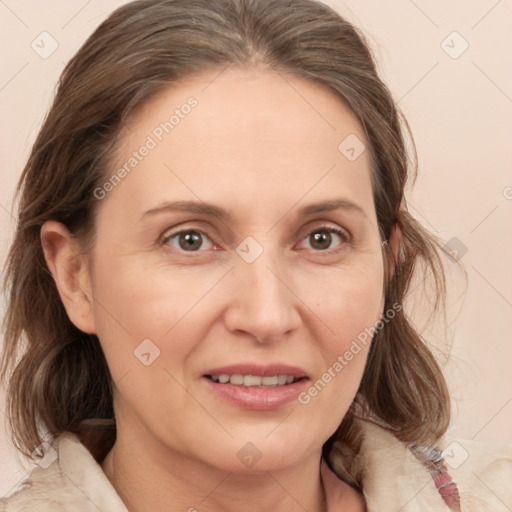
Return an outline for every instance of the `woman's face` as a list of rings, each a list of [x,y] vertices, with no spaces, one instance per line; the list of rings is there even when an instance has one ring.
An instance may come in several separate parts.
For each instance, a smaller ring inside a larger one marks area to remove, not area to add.
[[[337,428],[357,392],[369,347],[358,341],[358,352],[352,342],[377,322],[383,310],[383,261],[370,178],[369,152],[363,150],[364,134],[354,117],[332,92],[298,78],[263,70],[243,71],[230,68],[198,76],[171,87],[140,109],[126,128],[108,183],[95,193],[98,198],[97,235],[92,257],[93,328],[100,340],[115,384],[114,397],[119,431],[145,446],[152,446],[158,458],[174,453],[230,471],[243,471],[257,462],[256,469],[279,469],[318,453],[322,445]],[[316,391],[308,391],[317,382]]]

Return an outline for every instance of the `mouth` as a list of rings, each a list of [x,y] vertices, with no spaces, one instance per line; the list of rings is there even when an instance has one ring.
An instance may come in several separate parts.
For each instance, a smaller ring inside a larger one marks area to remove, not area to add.
[[[210,370],[203,375],[204,380],[215,396],[235,407],[256,410],[273,410],[278,409],[296,400],[298,395],[304,388],[310,379],[304,370],[286,365],[255,366],[256,365],[240,365],[218,368]]]
[[[280,375],[266,376],[235,374],[230,375],[229,374],[205,375],[205,377],[216,383],[223,384],[231,384],[237,386],[249,387],[270,388],[285,386],[292,384],[306,378],[307,377],[295,377],[292,375]]]

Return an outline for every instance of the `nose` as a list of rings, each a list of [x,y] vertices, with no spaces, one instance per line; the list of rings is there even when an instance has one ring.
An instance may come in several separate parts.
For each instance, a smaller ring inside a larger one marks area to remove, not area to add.
[[[300,307],[301,302],[297,290],[294,290],[294,285],[290,270],[284,270],[285,265],[279,265],[276,258],[271,258],[266,250],[255,262],[248,263],[239,257],[229,277],[232,288],[230,302],[225,314],[225,325],[230,332],[249,335],[261,344],[277,341],[290,334],[297,329],[301,322]]]

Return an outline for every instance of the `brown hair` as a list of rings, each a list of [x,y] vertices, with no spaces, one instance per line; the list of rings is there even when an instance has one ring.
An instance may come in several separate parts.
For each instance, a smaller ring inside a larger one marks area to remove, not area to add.
[[[385,85],[379,79],[373,58],[361,33],[328,6],[312,0],[138,0],[118,9],[94,32],[67,65],[61,77],[56,96],[33,147],[19,184],[19,221],[6,266],[6,285],[9,295],[1,376],[8,384],[8,407],[14,444],[27,455],[42,443],[44,429],[52,436],[64,431],[78,433],[98,460],[111,448],[115,435],[111,377],[97,337],[78,330],[68,318],[44,258],[40,240],[41,225],[50,218],[63,223],[78,240],[91,245],[94,239],[95,188],[104,183],[118,137],[126,119],[151,97],[184,77],[209,70],[221,70],[229,65],[248,68],[260,65],[310,80],[334,91],[348,106],[363,127],[371,156],[374,199],[382,240],[388,240],[395,224],[400,227],[403,238],[393,273],[385,278],[385,310],[403,302],[414,273],[423,268],[434,285],[436,306],[444,300],[445,284],[439,242],[411,217],[404,202],[404,188],[409,176],[416,171],[416,152],[412,143],[414,159],[408,157],[403,129],[410,129]],[[449,397],[441,369],[402,309],[374,337],[358,396],[378,418],[387,423],[398,438],[407,443],[435,443],[444,433],[449,423]],[[333,442],[340,446],[346,462],[336,471],[351,484],[360,485],[360,474],[350,463],[358,448],[357,424],[348,413],[334,436],[325,445],[326,456]],[[88,428],[104,424],[114,426],[107,435],[86,435]],[[389,248],[384,250],[384,258],[391,258]]]

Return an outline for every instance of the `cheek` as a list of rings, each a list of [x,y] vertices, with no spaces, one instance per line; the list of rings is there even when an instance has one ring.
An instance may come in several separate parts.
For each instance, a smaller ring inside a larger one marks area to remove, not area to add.
[[[348,266],[337,269],[331,269],[323,275],[309,276],[303,278],[311,283],[303,288],[308,290],[307,296],[319,320],[325,324],[331,336],[327,336],[331,350],[343,349],[346,344],[377,322],[381,314],[384,303],[382,261],[376,257],[356,265]]]
[[[315,400],[318,410],[330,411],[327,421],[335,420],[330,427],[335,428],[351,403],[360,383],[366,362],[375,327],[381,316],[384,304],[382,281],[382,266],[376,257],[375,260],[359,267],[346,268],[330,276],[328,280],[316,280],[325,284],[321,287],[317,287],[316,292],[309,295],[314,304],[318,322],[328,327],[321,338],[322,370],[312,385],[298,401],[305,405]]]
[[[195,347],[194,340],[199,339],[197,333],[192,336],[182,335],[185,327],[190,333],[206,328],[210,301],[206,300],[210,290],[221,278],[226,269],[217,268],[201,273],[192,269],[183,269],[166,267],[159,264],[155,267],[146,265],[143,258],[117,257],[116,261],[110,261],[106,249],[103,255],[98,253],[93,282],[97,333],[108,360],[112,362],[112,373],[122,374],[134,367],[138,367],[141,363],[136,359],[140,344],[144,342],[140,349],[147,347],[159,356],[158,365],[167,367],[170,360],[176,368],[182,368],[184,359]],[[143,340],[151,340],[155,347],[150,343]]]
[[[177,414],[177,411],[187,411],[188,415],[196,416],[205,420],[203,411],[184,391],[183,385],[187,380],[187,372],[191,367],[189,361],[200,347],[200,341],[205,338],[209,327],[208,314],[213,307],[208,292],[225,271],[218,269],[202,276],[168,267],[149,268],[134,259],[119,258],[115,264],[110,264],[105,256],[102,263],[97,265],[94,277],[95,311],[97,322],[97,332],[118,394],[118,406],[125,409],[124,415],[135,414],[143,424],[153,417],[158,425],[168,425],[171,421],[175,432],[187,431],[186,414]]]

